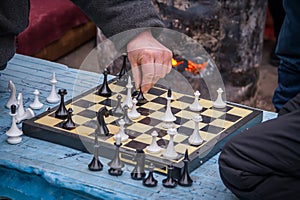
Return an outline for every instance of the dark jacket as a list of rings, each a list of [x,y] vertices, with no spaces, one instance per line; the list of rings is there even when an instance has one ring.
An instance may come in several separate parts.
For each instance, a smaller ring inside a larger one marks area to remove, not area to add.
[[[162,27],[163,25],[156,12],[150,0],[73,0],[74,3],[79,6],[92,21],[99,27],[107,37],[109,37],[118,33],[131,29],[145,27]],[[29,10],[29,0],[1,0],[0,3],[0,69],[4,69],[8,60],[12,58],[15,52],[15,36],[24,30],[28,26]]]

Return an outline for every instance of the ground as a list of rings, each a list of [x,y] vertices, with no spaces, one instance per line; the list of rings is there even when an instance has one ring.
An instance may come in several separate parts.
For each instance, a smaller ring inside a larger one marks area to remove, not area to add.
[[[257,91],[254,97],[241,103],[247,105],[254,107],[270,111],[275,111],[272,101],[273,92],[277,85],[277,69],[279,68],[273,66],[268,63],[270,53],[273,47],[274,43],[273,41],[264,41],[264,46],[261,65],[260,66],[260,75],[258,83]],[[79,67],[86,57],[94,47],[95,41],[92,40],[77,49],[71,53],[59,59],[57,62],[64,64],[70,67],[77,68]],[[88,62],[96,62],[95,60],[91,60]],[[92,66],[93,64],[89,65]]]

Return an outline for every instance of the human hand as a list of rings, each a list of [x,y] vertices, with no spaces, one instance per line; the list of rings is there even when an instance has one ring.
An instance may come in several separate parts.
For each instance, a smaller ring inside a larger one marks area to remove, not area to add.
[[[141,85],[142,92],[146,92],[161,78],[162,78],[171,71],[172,65],[171,66],[172,52],[156,40],[152,35],[150,31],[146,31],[141,33],[129,42],[127,46],[128,58],[131,64],[133,77],[135,81],[136,88],[139,88]]]

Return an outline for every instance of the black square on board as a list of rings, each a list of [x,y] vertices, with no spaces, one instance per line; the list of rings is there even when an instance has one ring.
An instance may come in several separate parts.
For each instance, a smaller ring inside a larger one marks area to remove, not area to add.
[[[150,126],[154,126],[158,125],[161,121],[157,119],[148,117],[143,118],[142,120],[138,121],[138,123],[145,124]]]
[[[181,111],[182,110],[174,107],[171,107],[171,110],[174,115]],[[159,111],[165,113],[166,111],[166,105],[165,107],[158,110]]]
[[[186,103],[191,104],[194,102],[194,98],[187,96],[183,96],[179,98],[178,101]]]
[[[240,116],[229,114],[227,113],[218,118],[223,119],[231,122],[235,122],[241,118]]]
[[[167,101],[166,98],[160,97],[160,96],[156,98],[151,101],[152,102],[157,103],[163,105],[167,105]]]
[[[88,108],[96,104],[96,103],[81,99],[82,100],[79,100],[71,104],[82,108]]]
[[[142,115],[147,116],[150,114],[150,109],[144,108],[145,107],[140,107],[138,109],[137,107],[137,111]]]
[[[107,106],[112,107],[116,106],[117,102],[118,101],[110,99],[106,99],[104,100],[99,102],[99,104]]]
[[[84,110],[78,113],[77,114],[77,115],[85,117],[91,119],[96,117],[97,113],[95,111],[89,110]]]
[[[192,135],[193,131],[194,131],[194,127],[190,127],[190,128],[183,126],[182,126],[178,128],[178,133],[180,133],[180,134],[189,136]]]
[[[216,134],[224,130],[224,128],[217,127],[212,125],[206,125],[206,126],[200,129],[202,131],[211,133]]]
[[[131,141],[124,145],[124,146],[129,147],[133,149],[143,149],[147,147],[149,145],[138,141],[132,140]]]
[[[90,128],[96,129],[98,125],[97,126],[98,122],[95,120],[90,120],[86,122],[82,125]]]
[[[148,93],[156,96],[160,96],[165,93],[167,92],[165,90],[161,90],[157,88],[151,88],[148,92]]]

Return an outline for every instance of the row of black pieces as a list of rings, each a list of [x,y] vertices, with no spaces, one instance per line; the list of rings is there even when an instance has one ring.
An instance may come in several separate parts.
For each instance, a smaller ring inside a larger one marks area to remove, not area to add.
[[[154,167],[151,162],[149,169],[149,173],[147,177],[144,169],[145,163],[145,155],[143,150],[137,148],[136,155],[134,159],[136,161],[136,165],[131,173],[131,178],[135,180],[143,180],[143,185],[149,187],[153,187],[157,186],[158,181],[153,176]],[[163,186],[169,188],[174,188],[178,184],[185,187],[192,186],[193,181],[190,177],[188,170],[188,166],[189,160],[188,155],[188,151],[186,150],[184,159],[183,160],[184,164],[184,168],[180,177],[177,181],[173,176],[174,167],[171,165],[168,166],[168,174],[166,178],[162,180]],[[121,176],[123,172],[122,169],[124,167],[124,163],[121,161],[120,156],[119,149],[122,144],[116,144],[115,142],[116,150],[114,157],[108,164],[110,167],[108,173],[113,176]],[[88,166],[91,171],[101,171],[103,168],[103,164],[99,161],[98,156],[98,150],[99,146],[97,145],[95,149],[93,160],[91,162]]]

